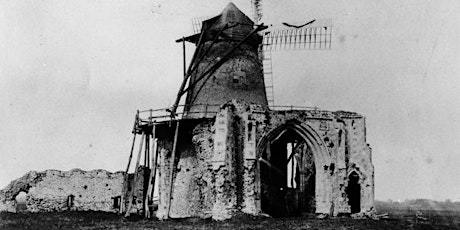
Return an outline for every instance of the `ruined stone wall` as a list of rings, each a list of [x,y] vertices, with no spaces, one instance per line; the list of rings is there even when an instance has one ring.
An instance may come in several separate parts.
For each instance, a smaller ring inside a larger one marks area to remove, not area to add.
[[[0,211],[5,211],[16,212],[16,203],[15,198],[17,194],[22,191],[27,193],[26,204],[28,211],[58,211],[71,210],[86,211],[90,210],[95,211],[117,211],[113,207],[113,198],[121,195],[123,176],[122,172],[111,173],[104,170],[93,170],[88,172],[78,169],[68,171],[48,170],[41,172],[32,171],[20,178],[11,182],[9,185],[0,191]],[[69,196],[73,196],[73,200],[69,206]]]
[[[347,136],[348,167],[347,176],[354,171],[361,177],[359,181],[361,188],[361,211],[370,211],[374,206],[374,167],[372,163],[372,156],[371,149],[366,142],[366,127],[365,118],[360,119],[345,119]]]
[[[174,175],[171,203],[171,207],[169,213],[169,217],[176,218],[193,217],[210,218],[215,199],[214,186],[215,178],[211,162],[214,140],[213,142],[214,129],[212,120],[204,120],[196,124],[180,124],[184,128],[179,130],[178,145]],[[159,138],[158,144],[159,156],[159,205],[157,213],[157,217],[161,219],[168,218],[169,193],[170,185],[170,167],[171,155],[173,147],[173,138],[168,136]]]
[[[147,190],[147,184],[148,178],[150,174],[150,170],[146,167],[142,165],[140,165],[137,171],[137,175],[136,178],[134,173],[130,173],[128,176],[128,184],[126,188],[128,190],[123,192],[124,209],[122,210],[127,210],[130,202],[132,203],[130,213],[135,213],[140,214],[144,212],[143,202],[146,190]],[[133,199],[131,201],[129,198],[133,189],[134,189],[133,195]]]
[[[351,213],[347,195],[348,177],[351,171],[356,171],[360,174],[361,194],[361,210],[365,211],[373,207],[373,170],[370,151],[365,139],[365,119],[357,113],[321,111],[317,110],[267,111],[261,106],[233,101],[224,105],[214,121],[210,120],[200,122],[179,132],[178,146],[183,146],[177,151],[174,175],[171,208],[168,217],[170,160],[173,140],[172,135],[159,139],[160,161],[160,203],[157,215],[160,218],[174,217],[179,218],[196,216],[205,218],[210,217],[218,220],[230,218],[237,212],[241,212],[254,215],[261,213],[261,196],[258,148],[263,139],[274,130],[288,123],[295,123],[301,129],[305,130],[305,136],[313,152],[315,168],[315,212],[336,215],[340,213]],[[191,130],[192,134],[188,135],[186,130]]]
[[[330,162],[316,167],[317,172],[323,172],[323,179],[317,177],[317,183],[325,183],[329,185],[324,187],[327,191],[316,189],[317,213],[329,213],[336,216],[340,213],[350,213],[350,208],[346,191],[348,184],[348,176],[352,171],[356,171],[360,175],[361,195],[361,211],[366,211],[371,209],[374,205],[374,170],[371,159],[371,150],[369,146],[366,142],[366,133],[365,118],[356,113],[339,111],[340,112],[320,111],[312,110],[310,111],[284,111],[274,112],[271,116],[270,122],[265,128],[266,131],[290,121],[298,121],[303,125],[311,127],[321,138],[323,143],[327,148],[330,158]]]
[[[185,146],[177,151],[170,212],[168,216],[171,153],[173,148],[173,139],[170,134],[163,138],[159,137],[158,148],[160,152],[160,181],[159,185],[160,197],[157,217],[161,219],[169,217],[173,218],[198,217],[207,218],[211,217],[217,220],[228,219],[236,212],[243,210],[243,212],[253,214],[260,212],[258,207],[255,168],[256,168],[255,149],[256,145],[255,138],[256,130],[253,130],[252,142],[247,144],[247,135],[245,127],[249,118],[234,113],[236,110],[232,105],[224,108],[215,120],[205,120],[192,127],[193,133],[190,137],[187,133],[187,128],[180,129],[178,145]],[[184,144],[189,138],[192,145]],[[253,157],[243,155],[244,150]]]

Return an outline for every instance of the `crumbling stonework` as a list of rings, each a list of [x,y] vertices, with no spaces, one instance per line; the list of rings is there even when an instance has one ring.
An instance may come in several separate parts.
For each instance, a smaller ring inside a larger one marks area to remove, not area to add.
[[[150,174],[150,169],[144,166],[140,166],[138,167],[136,179],[133,173],[128,174],[127,186],[126,187],[127,191],[123,191],[124,211],[128,208],[130,202],[132,202],[130,213],[135,213],[139,214],[143,213],[144,209],[143,205],[143,201],[146,194],[148,177]],[[133,195],[133,199],[130,201],[131,190],[134,189]]]
[[[169,198],[170,161],[173,144],[172,131],[174,127],[168,123],[158,124],[166,135],[158,134],[158,147],[160,151],[160,192],[159,209],[157,213],[158,218],[211,217],[217,220],[227,219],[239,212],[255,215],[268,212],[273,212],[274,206],[267,205],[267,199],[272,199],[272,204],[278,204],[279,211],[290,214],[311,212],[321,214],[335,215],[352,212],[351,205],[360,206],[353,208],[362,212],[372,209],[374,201],[373,166],[371,160],[371,150],[365,140],[365,119],[359,114],[341,111],[335,112],[315,110],[266,111],[260,106],[233,101],[223,105],[214,119],[206,119],[180,120],[179,139],[174,168],[172,194]],[[273,145],[284,138],[286,142],[298,143],[304,148],[296,148],[294,152],[298,162],[303,162],[296,170],[296,187],[290,188],[286,187],[286,171],[277,173],[284,166],[276,166],[277,161],[286,161],[286,152],[282,153],[286,147]],[[349,178],[351,174],[358,175],[359,200],[352,204],[349,199]],[[272,179],[262,169],[264,164],[271,164],[272,172],[278,175]],[[276,161],[269,162],[266,151],[271,148],[274,152],[270,153]],[[264,192],[269,194],[268,198],[262,197]],[[187,130],[193,130],[190,135]]]
[[[106,211],[110,212],[115,211],[113,198],[121,195],[123,176],[122,172],[111,173],[104,170],[99,170],[85,171],[78,169],[74,169],[69,171],[49,170],[41,172],[32,171],[12,182],[6,187],[0,191],[0,211],[16,212],[16,204],[15,197],[22,191],[27,193],[26,203],[27,211],[37,212],[40,211],[58,211],[71,210],[86,211],[90,210],[95,211]]]
[[[182,153],[176,160],[177,163],[173,181],[174,187],[171,198],[171,207],[169,213],[169,217],[196,216],[206,218],[211,217],[211,210],[214,204],[213,200],[215,195],[213,192],[214,179],[212,165],[209,164],[212,156],[213,144],[213,140],[212,136],[214,132],[212,122],[202,121],[198,123],[194,122],[189,124],[183,123],[181,131],[180,141],[178,144],[178,152]],[[169,191],[170,185],[170,172],[169,168],[172,149],[172,136],[166,134],[166,136],[158,135],[159,167],[159,191],[159,205],[157,215],[160,219],[168,218]],[[157,127],[158,130],[166,129],[170,126]]]
[[[182,119],[154,123],[157,131],[159,158],[159,208],[156,216],[161,219],[191,217],[211,217],[216,220],[228,219],[238,213],[257,215],[265,213],[274,216],[297,216],[307,213],[317,213],[325,216],[361,212],[372,208],[374,200],[373,167],[371,160],[371,150],[365,140],[365,118],[353,112],[293,109],[280,111],[269,109],[261,60],[257,51],[262,40],[258,30],[263,30],[264,26],[257,26],[233,4],[229,3],[222,13],[202,22],[202,32],[182,39],[197,45],[190,71],[182,84],[177,102],[182,94],[187,93]],[[172,116],[176,110],[177,103],[173,108]],[[188,89],[183,89],[188,81]]]

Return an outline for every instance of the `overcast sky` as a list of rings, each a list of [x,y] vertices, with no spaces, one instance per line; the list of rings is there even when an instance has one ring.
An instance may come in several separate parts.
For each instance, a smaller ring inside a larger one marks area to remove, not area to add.
[[[166,107],[173,103],[182,78],[182,46],[173,40],[192,34],[191,18],[219,14],[229,1],[146,0],[142,1],[110,0],[99,1],[89,0],[72,1],[50,0],[10,1],[0,0],[0,188],[31,170],[82,168],[88,170],[101,168],[111,171],[125,170],[131,143],[131,131],[136,110]],[[273,53],[275,104],[315,106],[325,109],[355,111],[367,117],[368,142],[372,148],[375,173],[376,200],[416,198],[447,199],[460,200],[460,62],[460,1],[448,0],[360,0],[344,1],[318,0],[300,1],[263,1],[264,22],[275,25],[284,22],[305,22],[315,19],[333,19],[332,49],[325,51],[282,51]],[[250,0],[233,1],[239,8],[250,15]],[[193,53],[193,45],[188,45],[188,58]]]

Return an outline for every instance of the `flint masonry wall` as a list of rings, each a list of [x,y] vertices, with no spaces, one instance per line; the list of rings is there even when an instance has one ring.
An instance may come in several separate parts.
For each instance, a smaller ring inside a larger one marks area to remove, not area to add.
[[[347,149],[348,157],[347,155],[348,165],[347,176],[356,171],[360,177],[359,182],[361,186],[361,210],[371,210],[374,206],[374,167],[372,163],[372,152],[370,147],[366,141],[366,128],[365,119],[344,119],[346,125],[347,139]]]
[[[136,180],[134,183],[134,173],[130,173],[128,176],[128,184],[126,188],[128,191],[122,193],[124,196],[124,210],[128,210],[127,209],[129,205],[129,202],[132,202],[132,206],[130,212],[140,214],[144,211],[143,202],[144,196],[147,189],[146,184],[147,179],[150,174],[150,170],[146,167],[141,165],[138,169],[137,174]],[[134,189],[133,195],[133,199],[131,201],[129,198],[131,194],[131,189]]]
[[[289,121],[297,121],[314,129],[315,132],[319,134],[330,155],[330,160],[329,164],[321,165],[316,165],[317,175],[319,170],[328,171],[323,179],[317,178],[317,183],[327,183],[326,191],[322,191],[316,190],[317,213],[329,213],[332,215],[336,215],[340,213],[350,213],[350,208],[346,191],[348,184],[348,177],[353,171],[358,173],[360,177],[361,195],[361,212],[370,211],[374,206],[374,169],[372,163],[371,149],[366,142],[366,129],[365,118],[356,113],[350,112],[336,111],[338,112],[312,110],[300,111],[292,110],[294,111],[281,111],[272,113],[268,127],[264,127],[269,129],[280,125]]]
[[[215,179],[214,172],[210,163],[213,151],[213,135],[214,133],[213,120],[203,120],[195,121],[181,121],[178,139],[179,139],[176,157],[176,164],[174,173],[173,188],[169,216],[173,218],[188,217],[194,216],[196,217],[207,218],[211,217],[211,211],[214,204],[215,196],[214,187]],[[174,126],[165,125],[157,128],[158,132],[159,170],[159,204],[157,213],[157,217],[161,219],[168,218],[169,191],[170,185],[170,162],[173,144]]]
[[[170,168],[174,125],[167,129],[169,133],[159,135],[158,148],[160,152],[160,197],[157,215],[160,219],[168,218],[199,217],[205,218],[210,217],[218,220],[230,218],[237,212],[241,212],[256,215],[261,213],[260,186],[260,178],[258,172],[257,144],[274,129],[290,122],[295,122],[315,133],[315,140],[324,151],[323,155],[315,155],[315,160],[316,176],[315,197],[316,213],[325,213],[333,215],[351,212],[346,191],[348,184],[348,177],[351,172],[357,172],[360,177],[361,195],[361,212],[372,209],[374,200],[373,168],[371,160],[371,151],[365,140],[365,119],[359,114],[347,112],[336,112],[312,110],[302,111],[265,111],[262,107],[233,101],[221,107],[221,111],[215,119],[199,120],[183,120],[180,126],[178,148],[176,156],[170,213],[168,217]]]
[[[123,173],[119,172],[113,173],[103,170],[84,171],[79,169],[74,169],[69,171],[49,170],[41,172],[32,171],[12,182],[6,187],[0,191],[0,211],[16,212],[16,203],[15,198],[17,194],[22,191],[27,193],[26,203],[27,211],[58,211],[71,210],[86,211],[90,210],[95,211],[117,211],[113,207],[113,197],[120,196],[121,194],[123,179]],[[68,205],[69,196],[73,196],[73,201],[71,206]]]

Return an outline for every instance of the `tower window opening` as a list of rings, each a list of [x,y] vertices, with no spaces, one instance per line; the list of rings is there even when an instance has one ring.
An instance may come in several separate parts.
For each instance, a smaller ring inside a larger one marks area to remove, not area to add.
[[[349,176],[348,181],[347,193],[348,197],[348,202],[350,206],[350,209],[351,213],[359,213],[361,210],[361,187],[359,181],[360,180],[359,176],[356,172],[352,172]]]
[[[113,202],[113,208],[116,209],[120,208],[121,198],[121,196],[117,196],[112,198]]]
[[[71,194],[71,196],[70,194],[67,198],[67,208],[72,208],[74,205],[74,200],[75,196]]]
[[[27,193],[23,191],[22,191],[18,193],[19,194],[15,197],[16,205],[16,210],[19,211],[23,211],[27,210],[26,199],[27,201]]]
[[[248,125],[248,141],[252,141],[253,137],[252,136],[252,130],[253,126],[252,122],[249,122]]]

